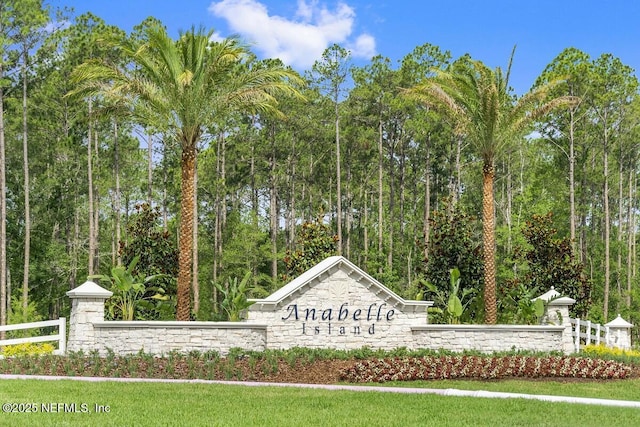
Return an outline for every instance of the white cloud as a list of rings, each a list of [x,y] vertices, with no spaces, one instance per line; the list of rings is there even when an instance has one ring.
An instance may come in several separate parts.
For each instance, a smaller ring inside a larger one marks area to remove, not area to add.
[[[354,44],[346,46],[352,51],[354,56],[369,60],[370,59],[377,54],[376,49],[375,38],[368,34],[363,34],[358,36]]]
[[[313,15],[313,7],[317,2],[314,1],[312,4],[307,4],[305,0],[298,0],[298,8],[296,12],[296,16],[298,16],[306,22],[308,22],[312,19]]]
[[[221,34],[216,31],[215,31],[210,38],[210,41],[215,42],[221,42],[226,38],[221,35]]]
[[[296,67],[307,69],[319,58],[327,47],[334,43],[342,45],[350,50],[354,57],[371,58],[375,53],[375,38],[369,34],[353,35],[356,14],[353,8],[344,3],[339,3],[333,11],[322,5],[316,0],[298,0],[295,17],[290,19],[275,15],[270,15],[266,6],[256,0],[223,0],[210,3],[209,12],[226,20],[230,28],[248,41],[266,57],[278,57],[286,64]]]

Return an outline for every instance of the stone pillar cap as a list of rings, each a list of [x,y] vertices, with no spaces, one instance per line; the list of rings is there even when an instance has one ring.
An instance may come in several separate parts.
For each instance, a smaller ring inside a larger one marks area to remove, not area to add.
[[[622,318],[620,314],[618,314],[617,318],[610,322],[604,325],[606,326],[616,328],[627,328],[635,326]]]
[[[571,305],[577,301],[569,297],[562,297],[560,293],[555,290],[552,285],[551,289],[542,295],[531,300],[534,301],[540,299],[552,305]]]
[[[86,281],[86,282],[70,291],[66,292],[66,295],[70,298],[101,298],[106,299],[112,296],[113,293],[101,287],[95,283],[91,281]]]

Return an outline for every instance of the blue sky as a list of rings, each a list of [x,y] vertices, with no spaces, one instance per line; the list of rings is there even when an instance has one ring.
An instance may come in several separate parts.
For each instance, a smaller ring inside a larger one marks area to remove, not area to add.
[[[391,59],[395,64],[419,45],[429,43],[451,52],[454,59],[466,53],[492,67],[506,66],[513,46],[518,45],[512,71],[512,85],[519,94],[524,93],[556,55],[568,47],[576,47],[594,58],[609,52],[637,71],[640,66],[640,0],[450,0],[446,1],[414,0],[289,0],[48,0],[53,7],[71,6],[77,15],[89,11],[128,32],[149,15],[161,20],[172,34],[200,25],[214,30],[222,38],[236,33],[252,45],[252,50],[261,57],[278,57],[298,70],[308,69],[328,45],[337,43],[351,50],[355,65],[362,65],[376,53]]]

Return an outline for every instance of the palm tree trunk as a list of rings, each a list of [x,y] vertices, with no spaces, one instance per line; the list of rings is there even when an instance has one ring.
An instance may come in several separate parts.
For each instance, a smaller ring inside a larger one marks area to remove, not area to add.
[[[494,199],[493,189],[495,173],[494,165],[486,161],[483,168],[483,216],[482,220],[483,224],[483,247],[484,269],[484,290],[485,322],[488,324],[495,324],[497,320],[496,287],[495,239],[495,222]]]
[[[198,198],[197,200],[198,179],[197,160],[194,164],[195,165],[194,176],[194,190],[193,194],[194,198],[194,207],[193,212],[194,216],[193,231],[193,273],[192,281],[193,303],[193,309],[194,315],[197,315],[199,310],[199,293],[198,270]]]
[[[193,249],[194,188],[194,184],[196,153],[195,141],[184,142],[181,159],[181,210],[179,234],[179,265],[177,289],[176,321],[186,321],[190,320],[191,307],[191,292]]]

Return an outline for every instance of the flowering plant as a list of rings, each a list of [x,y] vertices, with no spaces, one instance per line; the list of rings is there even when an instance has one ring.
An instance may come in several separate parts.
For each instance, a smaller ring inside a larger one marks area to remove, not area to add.
[[[486,357],[480,356],[455,355],[457,356],[435,356],[386,358],[360,361],[341,371],[341,379],[350,382],[370,382],[407,381],[437,379],[461,379],[465,378],[488,379],[497,379],[513,377],[528,378],[555,377],[601,379],[625,379],[631,374],[631,367],[618,362],[609,360],[562,356],[535,357],[529,356]]]

